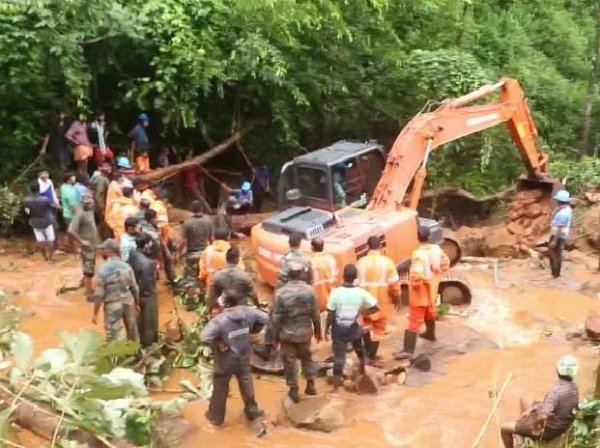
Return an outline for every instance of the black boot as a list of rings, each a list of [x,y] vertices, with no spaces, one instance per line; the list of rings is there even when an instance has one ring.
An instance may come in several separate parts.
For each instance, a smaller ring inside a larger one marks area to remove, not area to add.
[[[307,382],[305,390],[305,395],[308,395],[313,396],[318,395],[318,394],[314,380],[307,380]]]
[[[416,344],[416,340],[417,334],[406,329],[404,337],[404,346],[402,352],[396,355],[396,359],[402,360],[403,359],[412,359],[415,350]]]
[[[342,385],[343,385],[343,381],[341,375],[334,375],[333,378],[333,392],[337,392]]]
[[[272,345],[258,345],[253,348],[254,353],[261,358],[265,362],[269,361],[270,357],[271,357]]]
[[[420,338],[425,339],[431,341],[436,341],[435,330],[436,321],[434,320],[427,320],[425,321],[426,331],[420,334],[419,335]]]
[[[288,395],[291,400],[295,403],[299,403],[300,401],[300,396],[298,387],[291,387],[288,392]]]

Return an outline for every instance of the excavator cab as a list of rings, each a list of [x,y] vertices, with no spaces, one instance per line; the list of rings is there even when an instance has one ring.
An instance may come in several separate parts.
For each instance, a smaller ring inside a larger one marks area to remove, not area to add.
[[[345,207],[350,206],[362,208],[366,206],[380,177],[385,164],[386,154],[383,146],[373,141],[366,142],[338,141],[330,146],[297,157],[283,166],[280,175],[277,193],[278,199],[278,210],[283,211],[295,206],[306,207],[333,212]]]

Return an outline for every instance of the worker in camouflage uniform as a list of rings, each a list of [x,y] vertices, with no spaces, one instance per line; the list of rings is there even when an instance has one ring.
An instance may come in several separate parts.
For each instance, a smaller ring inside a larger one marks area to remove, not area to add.
[[[140,342],[143,347],[147,347],[158,342],[159,325],[158,324],[158,310],[156,285],[158,275],[156,262],[151,256],[154,250],[154,241],[152,237],[146,233],[142,233],[136,237],[136,243],[137,249],[130,254],[129,259],[129,263],[134,273],[139,290],[139,297],[140,309],[139,324]]]
[[[208,410],[205,414],[207,420],[216,426],[222,425],[224,421],[230,381],[232,376],[236,376],[244,406],[244,413],[251,422],[257,420],[263,413],[257,405],[254,394],[250,362],[251,350],[251,342],[250,335],[259,333],[268,321],[268,316],[265,312],[245,306],[239,305],[235,292],[225,291],[223,298],[224,311],[209,321],[202,331],[201,336],[202,341],[213,345],[215,356],[213,376],[213,390]]]
[[[240,258],[240,250],[236,247],[231,247],[226,253],[226,267],[216,272],[209,292],[209,298],[208,309],[210,310],[219,305],[217,302],[219,297],[227,290],[234,292],[241,303],[246,303],[249,298],[255,306],[259,308],[259,303],[252,279],[247,272],[239,268]]]
[[[204,217],[202,213],[203,207],[202,203],[196,200],[192,202],[191,207],[193,215],[183,223],[184,246],[182,251],[185,255],[185,260],[184,277],[188,279],[194,279],[198,278],[199,272],[199,262],[201,254],[212,241],[212,234],[213,230],[212,225],[208,218]]]
[[[139,292],[132,269],[129,265],[120,259],[120,247],[114,239],[107,239],[99,247],[105,262],[99,270],[96,288],[92,296],[94,308],[92,323],[96,325],[100,308],[104,305],[104,324],[106,336],[108,342],[119,340],[123,322],[125,325],[128,339],[139,343],[139,338],[136,319],[136,314],[139,309]]]
[[[276,291],[271,312],[271,328],[275,344],[280,344],[286,382],[289,388],[288,397],[297,404],[300,400],[296,364],[298,358],[301,362],[303,373],[307,381],[305,395],[316,395],[315,376],[311,348],[311,341],[314,336],[318,343],[322,338],[319,311],[316,296],[312,287],[301,279],[305,271],[305,264],[299,261],[289,261],[287,265],[289,282]]]
[[[281,263],[278,286],[284,286],[289,280],[289,264],[294,261],[302,264],[302,270],[301,279],[307,283],[312,284],[313,277],[312,272],[312,268],[309,256],[305,255],[300,252],[300,247],[302,239],[302,235],[295,233],[289,236],[289,243],[290,251],[282,258]]]

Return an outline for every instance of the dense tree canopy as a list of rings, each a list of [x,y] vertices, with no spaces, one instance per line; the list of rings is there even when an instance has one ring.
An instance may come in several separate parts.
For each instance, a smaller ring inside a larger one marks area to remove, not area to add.
[[[124,132],[139,110],[147,110],[160,125],[157,130],[166,142],[195,147],[198,152],[236,129],[254,125],[243,143],[253,158],[275,167],[301,149],[312,149],[340,138],[377,139],[389,144],[407,120],[416,114],[427,101],[461,94],[502,76],[518,77],[527,93],[543,143],[556,160],[575,159],[580,148],[583,117],[594,56],[596,2],[583,0],[426,0],[402,1],[378,0],[52,0],[6,0],[0,3],[0,176],[7,180],[35,156],[51,113],[62,107],[74,115],[79,108],[108,110],[111,119]],[[434,184],[451,183],[480,192],[503,188],[523,169],[504,129],[496,129],[449,145],[435,155],[430,179]],[[596,128],[592,126],[591,147],[596,146]],[[594,108],[594,123],[599,109]]]

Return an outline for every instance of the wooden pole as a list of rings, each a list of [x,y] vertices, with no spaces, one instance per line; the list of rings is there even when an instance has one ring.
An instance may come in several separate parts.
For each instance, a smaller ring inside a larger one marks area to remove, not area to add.
[[[507,377],[501,389],[494,402],[491,410],[474,443],[471,448],[479,448],[481,444],[489,426],[497,411],[504,395],[512,379],[513,373],[512,370]]]

